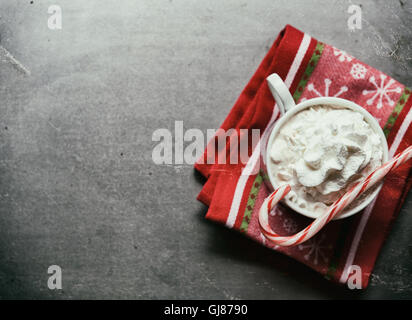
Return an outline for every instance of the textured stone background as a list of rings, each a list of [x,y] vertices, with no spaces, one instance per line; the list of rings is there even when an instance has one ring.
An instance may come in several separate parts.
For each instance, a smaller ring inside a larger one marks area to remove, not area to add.
[[[127,1],[69,0],[31,1],[0,0],[0,45],[13,55],[31,74],[11,64],[4,51],[0,51],[0,298],[45,298],[49,299],[86,298],[247,298],[412,298],[412,215],[412,199],[410,195],[394,225],[373,273],[370,287],[362,292],[337,287],[295,261],[266,249],[236,233],[203,219],[206,208],[195,199],[203,183],[190,166],[156,166],[152,161],[152,132],[159,128],[173,129],[175,120],[183,120],[185,128],[217,128],[264,56],[279,31],[289,23],[321,40],[345,50],[369,64],[387,73],[408,86],[412,86],[412,0],[346,1],[263,0],[255,1],[223,0],[193,1],[189,0]],[[347,27],[347,8],[352,2],[363,7],[363,29],[352,34]],[[47,287],[47,267],[58,263],[63,269],[63,291],[50,291]],[[47,9],[50,4],[60,4],[63,10],[63,29],[55,32],[47,28]]]

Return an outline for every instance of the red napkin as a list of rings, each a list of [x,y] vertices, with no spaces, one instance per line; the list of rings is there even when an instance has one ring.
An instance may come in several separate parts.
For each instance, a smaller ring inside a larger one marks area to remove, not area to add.
[[[258,149],[249,141],[250,158],[248,164],[207,164],[208,148],[215,148],[216,157],[226,153],[229,160],[229,140],[226,148],[217,150],[216,136],[209,143],[204,155],[194,166],[207,180],[197,199],[209,206],[206,218],[219,222],[239,231],[268,247],[285,254],[307,265],[331,280],[345,284],[355,271],[353,265],[359,266],[362,273],[362,287],[366,287],[374,264],[384,240],[389,231],[391,221],[396,217],[411,186],[411,161],[401,166],[387,177],[380,193],[373,203],[360,213],[346,219],[331,222],[313,238],[299,246],[287,248],[274,246],[264,238],[259,229],[257,219],[259,208],[269,192],[263,181],[266,177],[258,170],[250,170],[258,168]],[[410,127],[412,119],[412,105],[411,90],[379,71],[365,64],[344,52],[317,40],[288,25],[279,35],[221,126],[223,130],[236,129],[260,129],[261,135],[270,130],[278,117],[279,113],[265,80],[267,76],[273,73],[279,74],[288,86],[296,102],[319,96],[333,96],[351,100],[364,107],[378,120],[386,135],[391,157],[412,144],[412,131]],[[284,235],[293,234],[309,224],[311,220],[283,206],[279,206],[271,213],[270,222],[276,232]]]

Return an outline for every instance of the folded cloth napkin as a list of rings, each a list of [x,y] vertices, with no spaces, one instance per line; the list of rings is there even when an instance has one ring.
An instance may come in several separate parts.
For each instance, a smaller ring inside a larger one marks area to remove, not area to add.
[[[356,267],[351,266],[359,266],[362,273],[362,287],[366,287],[374,264],[384,240],[389,231],[391,221],[396,217],[411,186],[411,162],[406,163],[388,175],[378,196],[364,211],[346,219],[333,221],[313,238],[299,246],[286,248],[272,245],[260,232],[258,224],[258,211],[269,191],[264,183],[265,175],[256,169],[259,165],[259,142],[256,147],[249,141],[250,158],[246,164],[210,164],[210,154],[215,154],[216,158],[222,153],[226,153],[229,160],[229,141],[224,149],[217,147],[216,135],[209,143],[204,154],[194,166],[207,180],[202,190],[198,196],[198,200],[209,206],[206,218],[216,221],[241,232],[266,246],[283,253],[307,265],[331,280],[345,284]],[[411,90],[395,80],[356,59],[343,51],[321,42],[288,25],[279,35],[221,126],[223,130],[260,129],[261,137],[270,130],[279,116],[279,112],[265,80],[267,76],[273,73],[279,74],[289,88],[296,102],[320,96],[333,96],[351,100],[368,110],[378,121],[385,133],[389,147],[390,157],[412,144],[412,130],[410,126],[412,119],[412,98]],[[311,220],[283,206],[278,206],[270,215],[270,223],[276,232],[284,235],[293,234],[309,224]],[[209,153],[209,148],[214,148],[213,152]]]

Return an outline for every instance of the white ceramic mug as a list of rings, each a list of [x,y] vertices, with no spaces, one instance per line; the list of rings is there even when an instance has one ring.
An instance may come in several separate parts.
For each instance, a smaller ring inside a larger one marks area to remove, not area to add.
[[[284,124],[292,117],[299,112],[312,106],[319,105],[330,105],[337,106],[353,110],[362,114],[365,120],[380,137],[382,145],[383,154],[382,163],[388,161],[388,145],[383,131],[374,117],[362,107],[351,101],[339,98],[331,97],[322,97],[306,100],[296,105],[293,98],[288,89],[280,77],[276,74],[272,74],[266,79],[271,92],[274,97],[281,114],[281,118],[277,120],[273,128],[268,134],[267,144],[262,147],[262,152],[261,156],[263,169],[266,173],[269,179],[267,184],[272,191],[279,186],[275,184],[275,180],[272,175],[272,171],[267,168],[271,161],[269,149],[272,145],[275,138]],[[378,194],[382,186],[382,184],[372,192],[372,193],[356,206],[344,212],[334,219],[339,219],[351,216],[365,208]],[[284,199],[283,202],[295,211],[310,218],[316,218],[320,214],[300,207],[287,199]]]

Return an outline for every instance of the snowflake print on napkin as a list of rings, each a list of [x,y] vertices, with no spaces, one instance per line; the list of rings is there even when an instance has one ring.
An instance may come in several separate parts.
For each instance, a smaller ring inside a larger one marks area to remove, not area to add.
[[[399,94],[402,93],[402,88],[396,85],[395,80],[391,79],[386,81],[387,76],[383,74],[380,74],[380,84],[378,85],[376,81],[375,76],[370,77],[369,81],[376,87],[372,90],[363,90],[362,95],[368,95],[373,94],[371,98],[366,101],[367,104],[370,105],[374,104],[376,99],[377,104],[376,105],[377,109],[381,109],[385,102],[392,107],[395,105],[395,101],[391,97],[391,93],[395,93]]]
[[[363,107],[374,116],[382,127],[384,127],[396,104],[403,92],[404,86],[395,80],[389,78],[384,74],[379,71],[364,64],[355,58],[331,46],[325,45],[322,56],[316,68],[312,74],[311,79],[300,97],[300,101],[323,96],[337,97],[353,101]]]

